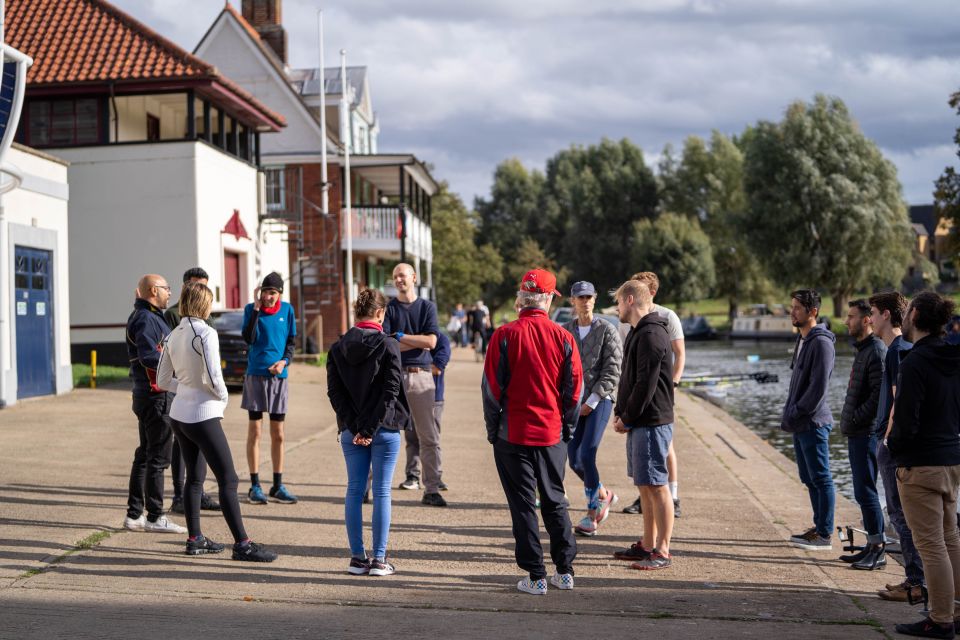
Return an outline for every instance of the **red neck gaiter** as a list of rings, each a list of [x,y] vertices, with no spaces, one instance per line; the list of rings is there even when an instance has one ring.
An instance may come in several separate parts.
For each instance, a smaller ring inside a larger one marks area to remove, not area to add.
[[[355,324],[355,327],[362,329],[370,329],[378,331],[383,331],[382,325],[378,323],[370,321],[360,321]]]
[[[274,315],[280,310],[282,300],[278,299],[275,305],[269,308],[265,307],[261,307],[260,313],[264,315]]]

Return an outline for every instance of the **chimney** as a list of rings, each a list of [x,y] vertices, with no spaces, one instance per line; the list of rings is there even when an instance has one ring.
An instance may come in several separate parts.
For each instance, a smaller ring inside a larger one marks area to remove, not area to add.
[[[282,0],[242,0],[242,16],[257,32],[261,38],[276,54],[283,63],[287,64],[287,35],[283,27],[281,14]]]

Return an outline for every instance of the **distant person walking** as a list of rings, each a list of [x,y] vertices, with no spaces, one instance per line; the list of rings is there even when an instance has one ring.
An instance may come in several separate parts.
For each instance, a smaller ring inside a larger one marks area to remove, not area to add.
[[[185,473],[184,462],[178,437],[175,434],[171,456],[171,470],[174,492],[170,512],[181,514],[185,513],[183,497],[183,492]],[[209,277],[206,271],[198,266],[184,272],[182,283],[193,283],[208,284]],[[163,316],[171,332],[179,326],[181,318],[179,302],[167,308]],[[221,507],[208,493],[202,492],[200,509],[205,510],[219,511]],[[168,412],[173,400],[167,403]]]
[[[793,325],[800,331],[791,365],[792,370],[787,398],[781,422],[781,429],[792,434],[800,480],[807,488],[812,506],[814,526],[802,533],[791,536],[791,545],[808,550],[832,550],[832,534],[834,522],[835,491],[829,464],[829,450],[828,437],[833,425],[833,419],[828,400],[828,384],[833,371],[835,358],[835,335],[817,323],[821,302],[820,294],[811,289],[792,291],[790,312]]]
[[[891,417],[899,376],[901,358],[913,345],[902,336],[902,323],[908,307],[907,299],[898,291],[875,294],[868,299],[871,306],[871,322],[877,335],[883,340],[888,348],[884,359],[883,382],[880,392],[875,432],[878,441],[877,456],[879,471],[883,484],[888,517],[899,538],[906,580],[898,584],[889,584],[877,594],[884,600],[907,602],[911,597],[918,602],[922,596],[921,587],[924,583],[924,578],[922,561],[914,543],[912,533],[904,516],[896,478],[896,464],[889,452],[886,442],[892,423]]]
[[[401,263],[394,268],[393,277],[398,294],[387,306],[383,327],[385,332],[394,336],[399,343],[403,372],[404,387],[412,415],[415,432],[407,436],[407,476],[400,488],[413,490],[421,487],[420,478],[414,470],[416,466],[413,461],[418,455],[422,464],[422,485],[425,491],[420,502],[429,506],[445,507],[447,503],[440,494],[441,474],[440,434],[434,422],[435,387],[432,374],[430,350],[435,348],[440,332],[435,304],[417,296],[417,276],[410,264]]]
[[[205,322],[209,316],[214,294],[204,283],[186,283],[182,290],[177,314],[182,316],[179,325],[166,337],[157,372],[157,383],[160,388],[176,392],[170,411],[172,427],[181,445],[186,465],[186,490],[184,500],[189,535],[186,545],[186,555],[198,555],[223,552],[224,545],[203,536],[200,524],[201,495],[208,462],[218,482],[224,517],[234,539],[232,558],[239,561],[272,562],[277,554],[250,540],[244,528],[237,495],[238,479],[229,447],[221,423],[228,396],[221,370],[218,333]]]
[[[391,514],[391,483],[401,444],[400,431],[409,428],[410,412],[403,386],[403,375],[399,342],[384,335],[383,324],[387,304],[383,294],[374,289],[364,289],[359,294],[354,306],[356,324],[330,348],[327,366],[328,396],[336,414],[341,445],[347,468],[348,482],[345,500],[345,521],[351,556],[348,572],[354,575],[386,576],[395,573],[395,567],[386,560]],[[363,541],[362,502],[371,468],[372,472],[373,518],[372,556],[367,555]]]
[[[955,600],[960,597],[960,534],[957,522],[957,505],[960,486],[960,347],[948,344],[943,340],[944,327],[953,313],[954,303],[933,292],[923,292],[912,300],[904,319],[903,333],[914,345],[902,361],[893,418],[893,426],[887,439],[889,450],[897,465],[898,488],[905,516],[922,559],[929,596],[929,617],[919,622],[896,625],[896,631],[908,635],[936,638],[953,638],[957,612]]]
[[[630,568],[641,570],[657,570],[670,568],[672,561],[670,546],[675,517],[668,481],[667,456],[673,436],[674,410],[673,364],[667,320],[654,310],[652,294],[646,282],[630,279],[615,292],[619,319],[632,327],[624,345],[622,372],[614,412],[614,428],[617,433],[627,434],[626,446],[628,474],[639,489],[645,510],[643,520],[643,537],[629,548],[614,554],[617,559],[634,561]]]
[[[161,275],[149,274],[139,279],[134,309],[126,323],[126,343],[133,383],[133,411],[138,419],[139,445],[135,452],[130,474],[127,512],[123,525],[127,530],[167,533],[185,533],[187,529],[168,520],[163,509],[164,471],[169,466],[172,443],[172,431],[166,416],[167,393],[157,386],[157,369],[160,359],[162,342],[169,330],[162,315],[170,296],[170,287]]]
[[[245,376],[241,407],[248,411],[247,457],[251,481],[248,499],[251,504],[267,504],[268,500],[261,488],[259,476],[259,452],[263,414],[268,413],[270,422],[271,454],[273,469],[273,483],[268,496],[278,503],[295,504],[299,499],[287,490],[282,480],[284,464],[284,429],[288,400],[288,368],[294,353],[296,330],[295,315],[292,305],[282,301],[283,277],[275,272],[267,275],[254,293],[255,302],[245,305],[241,334],[248,345],[248,364]]]
[[[840,421],[841,433],[848,438],[848,454],[856,502],[860,507],[867,538],[865,548],[858,553],[841,556],[841,560],[850,563],[853,569],[872,570],[886,566],[885,549],[884,520],[877,487],[878,462],[877,455],[876,419],[883,380],[883,362],[887,346],[874,333],[871,321],[871,307],[865,299],[851,301],[845,323],[856,350]]]
[[[541,516],[550,538],[550,554],[557,571],[549,580],[557,589],[568,590],[574,587],[574,561],[578,548],[571,527],[563,484],[566,450],[578,417],[582,386],[582,373],[579,354],[572,335],[550,320],[547,314],[556,291],[556,278],[546,270],[535,269],[526,273],[521,280],[517,297],[518,319],[495,330],[485,361],[482,385],[483,409],[488,441],[492,444],[495,463],[511,514],[517,565],[529,575],[517,583],[518,591],[541,596],[548,590],[535,504],[539,488]]]
[[[562,326],[574,337],[580,356],[584,381],[582,402],[576,429],[568,447],[569,466],[583,482],[588,512],[575,527],[575,533],[586,536],[595,536],[600,525],[608,517],[611,506],[617,502],[618,496],[602,484],[596,462],[598,449],[613,409],[613,397],[618,385],[623,354],[619,333],[611,323],[595,317],[593,311],[597,295],[594,284],[582,280],[573,284],[570,294],[577,316]]]

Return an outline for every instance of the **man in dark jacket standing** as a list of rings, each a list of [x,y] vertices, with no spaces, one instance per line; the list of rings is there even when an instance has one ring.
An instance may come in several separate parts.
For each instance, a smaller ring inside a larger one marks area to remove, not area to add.
[[[876,415],[882,386],[883,368],[886,347],[882,340],[874,334],[870,319],[870,304],[865,300],[859,299],[849,303],[848,315],[845,322],[856,351],[841,417],[841,433],[848,438],[848,452],[855,498],[861,509],[863,523],[867,533],[867,543],[862,551],[855,554],[841,556],[841,560],[850,563],[854,569],[871,570],[885,566],[884,521],[877,488],[878,463],[877,458]]]
[[[948,345],[943,339],[943,329],[953,313],[954,303],[933,292],[923,292],[913,299],[904,318],[903,333],[914,346],[902,361],[893,418],[893,426],[887,439],[889,451],[897,465],[897,483],[905,516],[922,559],[929,595],[929,617],[917,623],[896,625],[898,633],[923,637],[954,638],[955,599],[960,597],[960,533],[957,526],[957,503],[960,486],[960,346]]]
[[[672,352],[666,319],[654,311],[652,294],[647,283],[630,279],[617,290],[616,295],[619,319],[632,326],[624,345],[621,375],[614,412],[614,428],[618,433],[627,434],[627,459],[628,473],[640,491],[644,512],[644,537],[628,549],[614,554],[618,559],[633,560],[632,569],[651,570],[670,568],[672,562],[669,548],[674,521],[673,500],[668,484],[667,458],[673,436],[674,406]]]
[[[565,446],[578,419],[582,387],[582,371],[580,357],[572,336],[547,316],[554,295],[558,295],[555,277],[545,270],[535,269],[524,274],[517,296],[518,319],[495,330],[486,354],[482,384],[483,408],[488,441],[493,445],[495,462],[511,513],[517,565],[530,575],[517,583],[517,589],[537,596],[547,593],[547,583],[535,504],[539,486],[542,517],[550,538],[550,552],[556,571],[549,582],[561,590],[573,589],[573,563],[577,549],[568,513],[563,482],[567,451]]]
[[[154,274],[143,275],[138,284],[134,310],[128,318],[126,330],[126,343],[130,366],[130,375],[133,381],[133,410],[138,419],[139,445],[135,452],[129,483],[128,508],[123,525],[127,530],[172,533],[186,533],[186,528],[172,523],[164,516],[163,507],[164,472],[171,462],[172,430],[165,416],[167,396],[156,384],[156,375],[161,353],[161,343],[169,331],[162,314],[170,297],[170,287],[162,276]]]
[[[828,384],[833,371],[835,358],[835,335],[817,322],[821,301],[820,295],[813,289],[795,290],[791,295],[791,320],[800,332],[791,366],[792,372],[780,429],[793,434],[793,442],[801,482],[807,487],[812,505],[814,526],[803,533],[791,536],[790,541],[794,546],[809,550],[830,550],[834,518],[835,492],[830,469],[828,437],[833,425],[833,418],[828,402]]]

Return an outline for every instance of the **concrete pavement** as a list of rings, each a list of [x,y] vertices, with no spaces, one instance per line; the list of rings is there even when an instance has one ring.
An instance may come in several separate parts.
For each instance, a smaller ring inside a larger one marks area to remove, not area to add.
[[[0,413],[0,638],[127,638],[136,630],[155,629],[177,637],[234,638],[240,633],[262,637],[424,637],[440,634],[465,638],[552,636],[569,632],[618,638],[645,632],[667,638],[695,637],[874,638],[892,633],[892,623],[917,619],[908,605],[880,601],[873,593],[885,583],[904,579],[898,564],[878,572],[855,572],[836,560],[839,550],[819,555],[794,549],[785,542],[790,533],[806,529],[810,520],[809,502],[793,463],[717,408],[682,393],[678,397],[677,443],[684,513],[675,528],[673,568],[659,572],[636,572],[611,557],[614,550],[631,545],[641,534],[641,518],[618,512],[635,495],[625,475],[623,437],[608,429],[599,459],[603,482],[621,495],[621,503],[594,539],[580,539],[575,590],[536,597],[518,593],[509,517],[482,425],[479,391],[480,368],[469,350],[456,350],[448,376],[443,430],[444,478],[450,488],[446,510],[419,505],[420,492],[395,490],[390,552],[399,574],[386,578],[352,577],[345,572],[348,556],[341,511],[345,472],[322,369],[296,364],[292,370],[285,483],[302,499],[298,505],[242,505],[248,534],[282,554],[278,562],[260,567],[234,562],[226,555],[191,558],[183,555],[183,537],[121,531],[129,466],[137,438],[128,390],[80,388],[68,396],[24,402]],[[244,450],[246,418],[234,394],[224,422],[245,495],[248,484]],[[220,514],[203,512],[204,532],[215,540],[230,540]],[[572,472],[567,481],[574,523],[582,514],[585,500]],[[837,524],[859,522],[859,510],[838,497]],[[270,478],[269,446],[264,443],[261,475]]]

